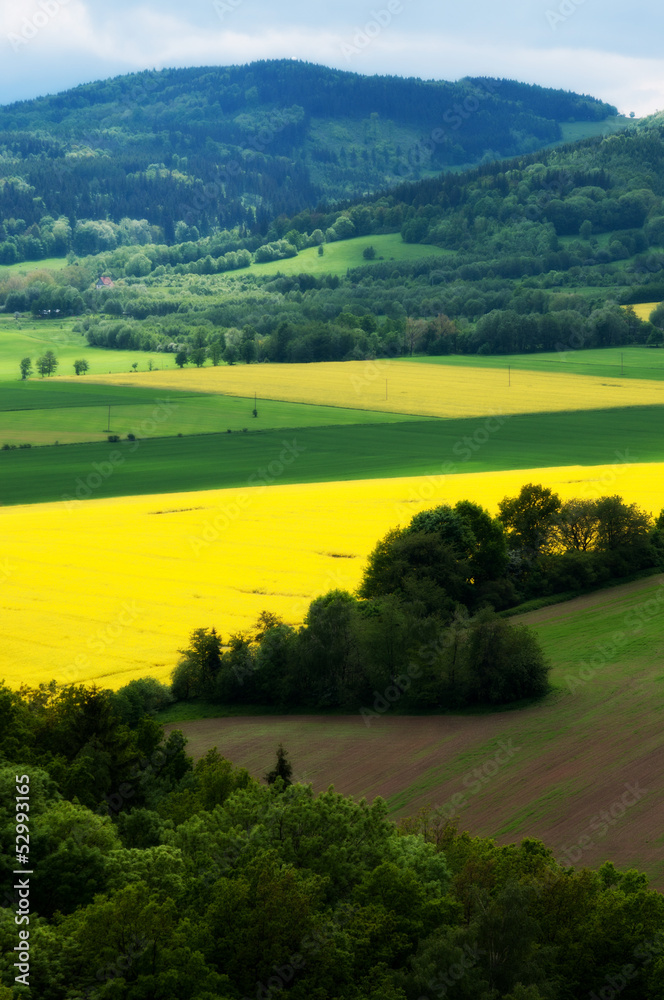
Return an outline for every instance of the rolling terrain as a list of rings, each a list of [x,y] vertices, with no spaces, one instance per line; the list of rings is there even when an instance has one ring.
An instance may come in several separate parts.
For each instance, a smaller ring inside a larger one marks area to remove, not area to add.
[[[614,588],[521,616],[518,620],[533,626],[553,664],[553,692],[542,704],[484,715],[400,716],[388,711],[371,715],[209,718],[167,724],[183,731],[196,758],[212,746],[259,778],[270,765],[276,744],[283,741],[294,763],[294,778],[323,791],[332,783],[337,791],[359,798],[386,798],[392,818],[414,815],[420,808],[431,807],[476,835],[492,837],[504,844],[530,837],[542,839],[565,867],[597,867],[609,858],[619,868],[636,868],[647,873],[654,887],[664,889],[662,821],[664,817],[661,728],[664,711],[664,641],[661,628],[664,605],[664,579],[660,576]]]

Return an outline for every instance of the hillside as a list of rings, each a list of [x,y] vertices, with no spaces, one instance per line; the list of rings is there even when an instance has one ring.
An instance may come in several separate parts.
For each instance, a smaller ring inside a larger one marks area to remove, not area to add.
[[[265,233],[271,220],[282,214],[290,216],[321,203],[356,198],[398,182],[465,165],[531,151],[563,139],[562,126],[594,130],[617,109],[591,97],[503,80],[468,78],[453,83],[393,77],[371,77],[283,59],[239,66],[145,72],[80,86],[70,91],[0,108],[0,263],[13,263],[4,244],[14,244],[18,259],[32,260],[73,250],[78,254],[110,249],[119,243],[182,242],[223,228]],[[84,221],[122,223],[123,230],[80,228]]]

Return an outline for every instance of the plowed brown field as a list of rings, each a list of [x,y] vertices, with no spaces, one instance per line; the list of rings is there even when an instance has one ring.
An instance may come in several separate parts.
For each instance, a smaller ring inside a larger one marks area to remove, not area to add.
[[[196,758],[215,745],[227,757],[259,778],[273,764],[276,745],[282,740],[294,762],[294,779],[312,783],[317,792],[333,784],[338,791],[358,797],[384,796],[394,817],[412,815],[425,804],[459,816],[460,828],[507,843],[530,835],[542,839],[564,865],[595,867],[609,859],[621,868],[635,867],[648,873],[655,887],[664,888],[664,639],[657,639],[654,659],[652,634],[660,635],[664,593],[662,578],[613,589],[523,617],[536,627],[555,666],[552,676],[555,690],[543,703],[525,709],[480,716],[396,716],[388,711],[368,723],[361,715],[256,717],[213,719],[177,723],[190,740],[190,750]]]

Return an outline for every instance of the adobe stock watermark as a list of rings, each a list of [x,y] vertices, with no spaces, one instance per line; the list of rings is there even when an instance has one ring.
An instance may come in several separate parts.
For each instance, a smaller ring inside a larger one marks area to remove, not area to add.
[[[91,470],[85,477],[81,476],[77,477],[73,494],[65,493],[61,495],[61,500],[66,503],[68,511],[79,508],[83,502],[90,499],[93,495],[126,461],[126,455],[118,449],[113,449],[102,462],[92,462]],[[150,415],[134,426],[131,433],[134,439],[125,446],[125,451],[130,455],[134,454],[141,445],[140,435],[146,436],[154,433],[160,426],[167,422],[180,405],[169,400],[159,400],[157,405],[153,408]]]
[[[206,209],[225,198],[225,185],[243,173],[246,167],[241,156],[233,159],[222,166],[216,180],[208,182],[194,194],[191,204],[182,205],[183,221],[189,226],[193,226]],[[252,152],[263,153],[274,140],[278,134],[290,125],[292,120],[286,109],[282,108],[270,112],[264,125],[259,129],[245,148],[243,152]]]
[[[631,455],[629,449],[622,451],[617,449],[614,453],[616,460],[593,482],[585,482],[581,489],[582,499],[599,499],[605,496],[606,488],[612,485],[622,476],[631,469],[632,465],[638,462],[638,457]]]
[[[297,439],[290,441],[284,439],[281,443],[283,447],[279,454],[265,466],[259,468],[248,477],[247,485],[252,488],[250,492],[237,495],[227,504],[222,504],[220,511],[215,517],[206,521],[200,534],[190,536],[189,543],[193,554],[197,556],[203,550],[218,540],[230,525],[240,517],[243,511],[249,507],[258,493],[274,483],[306,450],[306,446],[298,444]]]
[[[38,5],[39,9],[30,17],[24,17],[18,34],[13,32],[6,35],[15,53],[35,38],[40,32],[45,27],[58,15],[63,7],[69,4],[72,0],[40,0]]]
[[[499,432],[510,418],[510,414],[494,413],[479,422],[479,426],[470,434],[465,435],[457,440],[452,448],[452,453],[459,458],[460,462],[443,462],[438,473],[420,477],[423,481],[414,486],[409,487],[408,497],[396,504],[399,515],[412,514],[409,505],[433,500],[443,484],[447,476],[454,475],[459,472],[459,464],[470,461],[488,442],[492,436]]]
[[[144,609],[132,601],[125,601],[111,620],[86,640],[86,646],[92,652],[100,653],[113,646],[144,614]],[[72,683],[83,673],[88,674],[95,665],[88,654],[81,652],[76,654],[72,661],[59,671],[60,683],[64,685]]]
[[[624,615],[619,628],[612,632],[604,641],[595,643],[593,654],[586,660],[582,660],[576,675],[569,674],[564,678],[570,693],[574,693],[595,678],[596,673],[615,660],[618,655],[643,628],[645,624],[657,617],[661,617],[664,606],[664,581],[660,580],[655,596],[639,603]]]
[[[627,811],[643,799],[648,793],[648,789],[639,788],[638,780],[635,784],[625,783],[625,790],[618,799],[609,806],[590,818],[587,827],[588,833],[583,833],[572,846],[563,846],[558,862],[563,867],[569,867],[578,863],[585,852],[597,846],[597,841],[603,839],[609,831],[613,827],[623,819]]]
[[[638,964],[627,963],[623,965],[618,973],[607,974],[605,978],[605,985],[599,988],[598,992],[592,991],[589,995],[589,1000],[615,1000],[626,987],[630,981],[636,978],[639,973],[639,966],[647,966],[652,963],[655,958],[661,956],[664,951],[664,934],[660,931],[655,937],[638,944],[634,947],[632,954]]]
[[[223,22],[228,15],[234,13],[244,2],[244,0],[213,0],[212,6],[218,16],[219,20]]]
[[[555,31],[561,23],[565,23],[577,10],[586,0],[562,0],[555,10],[547,9],[545,16],[550,28]]]
[[[403,3],[399,0],[388,0],[386,6],[378,10],[372,9],[369,18],[362,27],[356,27],[352,40],[341,43],[340,50],[348,63],[372,44],[375,39],[388,27],[392,24],[394,17],[402,13],[404,9]]]
[[[427,984],[427,989],[437,998],[445,997],[450,990],[473,968],[479,963],[481,957],[487,956],[487,951],[475,945],[466,944],[461,951],[457,962],[453,963],[443,972],[437,973]],[[430,1000],[429,996],[422,995],[417,1000]]]
[[[410,169],[421,167],[430,162],[436,149],[446,141],[449,132],[457,132],[480,109],[482,102],[492,97],[501,85],[501,81],[488,79],[482,82],[472,94],[468,94],[462,101],[458,101],[442,115],[442,120],[448,128],[438,127],[432,130],[427,139],[417,142],[410,147],[403,162],[396,167],[395,173],[400,176],[408,175]]]
[[[484,789],[491,781],[512,759],[523,747],[513,745],[513,737],[497,740],[497,751],[480,765],[474,768],[463,777],[461,783],[464,789],[455,793],[442,805],[435,809],[435,815],[439,816],[446,820],[451,820],[462,809],[467,805],[470,799]]]

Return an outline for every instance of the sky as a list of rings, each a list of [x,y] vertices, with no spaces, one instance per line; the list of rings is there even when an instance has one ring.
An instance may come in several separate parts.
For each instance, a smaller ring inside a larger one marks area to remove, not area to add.
[[[615,104],[621,113],[641,116],[664,109],[663,4],[658,0],[521,0],[367,0],[280,0],[189,0],[188,4],[166,0],[130,3],[125,0],[0,0],[0,104],[65,90],[78,84],[143,69],[189,66],[240,64],[256,59],[295,58],[370,75],[375,73],[449,80],[471,75],[502,77],[589,94]]]

